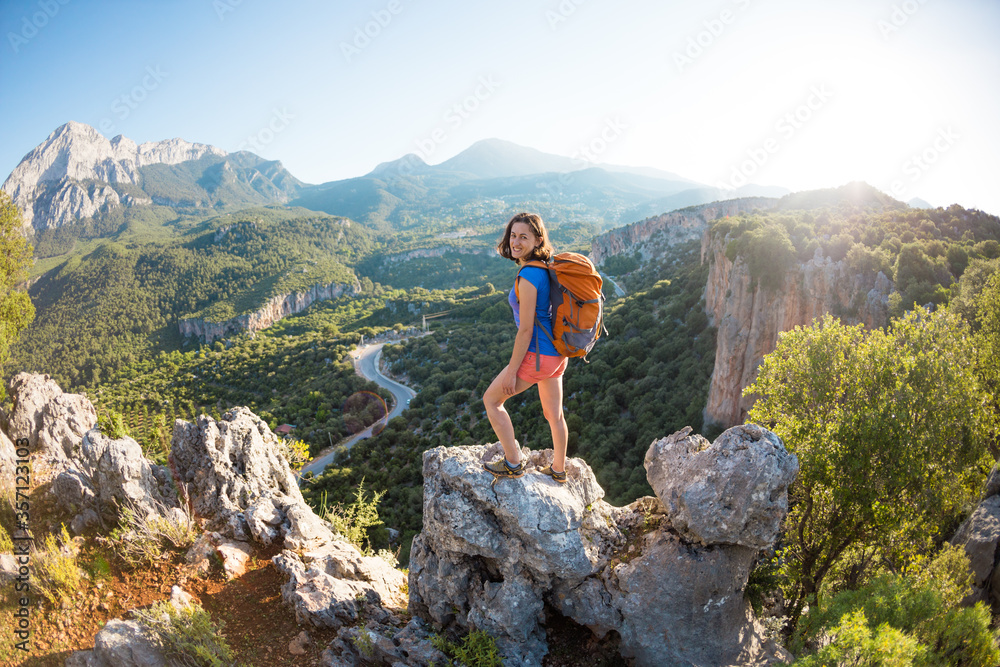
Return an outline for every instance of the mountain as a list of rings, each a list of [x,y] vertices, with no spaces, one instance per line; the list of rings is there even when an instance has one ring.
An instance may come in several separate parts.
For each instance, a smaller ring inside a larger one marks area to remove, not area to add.
[[[624,212],[701,185],[693,181],[662,170],[601,164],[594,166],[583,160],[554,155],[498,139],[487,139],[476,143],[452,158],[436,165],[430,165],[414,153],[380,164],[366,175],[303,188],[293,205],[351,218],[388,232],[425,227],[429,219],[438,224],[446,219],[461,224],[470,218],[470,212],[502,206],[493,221],[503,218],[513,208],[534,208],[555,222],[565,219],[596,221],[599,228],[608,229],[636,218],[627,218]],[[717,191],[693,193],[684,203],[705,203],[719,198]],[[656,208],[657,214],[670,209]]]
[[[174,139],[138,144],[120,134],[109,141],[90,125],[72,121],[58,128],[43,142],[24,157],[1,187],[21,209],[26,232],[56,228],[121,207],[143,206],[158,203],[196,207],[264,204],[285,200],[303,186],[277,162],[264,160],[252,154],[243,152],[230,155],[217,147]]]
[[[566,157],[551,154],[499,139],[485,139],[477,142],[457,155],[435,166],[438,171],[443,171],[463,174],[473,178],[484,179],[510,177],[549,172],[567,172],[580,169],[580,161]]]

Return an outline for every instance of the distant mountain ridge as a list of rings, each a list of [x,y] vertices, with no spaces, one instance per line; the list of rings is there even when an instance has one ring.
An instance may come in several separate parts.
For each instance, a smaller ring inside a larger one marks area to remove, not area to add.
[[[165,203],[169,205],[210,206],[221,203],[251,205],[284,200],[303,185],[277,162],[270,162],[249,153],[228,154],[215,146],[188,142],[179,138],[138,144],[121,134],[109,140],[88,124],[71,121],[56,129],[46,140],[27,154],[7,178],[2,187],[19,207],[26,231],[56,228],[116,207]]]

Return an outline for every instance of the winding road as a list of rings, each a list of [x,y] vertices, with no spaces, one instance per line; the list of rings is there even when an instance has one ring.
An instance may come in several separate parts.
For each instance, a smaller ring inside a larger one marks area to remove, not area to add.
[[[379,424],[385,425],[390,420],[400,415],[416,392],[404,385],[387,378],[378,371],[378,364],[385,342],[372,345],[366,345],[351,354],[356,369],[363,377],[391,391],[394,401],[394,407],[385,417],[347,440],[325,450],[311,462],[300,470],[300,476],[309,471],[315,476],[319,475],[333,460],[336,448],[342,445],[349,450],[355,443],[372,435],[372,429]]]

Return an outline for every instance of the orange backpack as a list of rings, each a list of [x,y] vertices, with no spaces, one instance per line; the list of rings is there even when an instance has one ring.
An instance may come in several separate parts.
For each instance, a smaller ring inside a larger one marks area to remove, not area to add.
[[[550,298],[553,330],[550,339],[557,351],[565,357],[583,357],[586,363],[586,356],[596,343],[602,332],[608,334],[603,325],[603,306],[602,279],[591,261],[582,254],[568,252],[556,254],[548,263],[536,260],[526,262],[520,267],[532,266],[547,269],[550,280]],[[515,292],[517,295],[517,283],[515,279]]]

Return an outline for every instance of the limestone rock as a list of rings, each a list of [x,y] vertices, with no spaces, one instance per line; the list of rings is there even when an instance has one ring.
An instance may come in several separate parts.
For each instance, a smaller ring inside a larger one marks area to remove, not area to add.
[[[762,549],[774,542],[787,511],[787,489],[798,473],[798,458],[786,450],[780,439],[772,432],[753,424],[732,427],[710,444],[700,435],[692,435],[690,427],[652,443],[646,454],[644,463],[650,485],[666,507],[671,525],[688,540],[706,544],[735,544]]]
[[[214,322],[199,318],[180,319],[178,324],[181,337],[195,337],[204,342],[208,343],[221,338],[243,332],[253,333],[267,328],[285,317],[300,312],[318,300],[331,300],[347,295],[355,295],[361,292],[361,282],[356,277],[350,284],[340,283],[317,284],[304,291],[273,296],[256,310],[221,322]]]
[[[66,667],[162,667],[171,663],[160,650],[146,631],[135,621],[110,620],[94,638],[94,649],[90,651],[79,651],[70,655],[65,662]]]
[[[263,498],[280,495],[305,505],[296,481],[285,459],[279,454],[277,439],[264,422],[247,408],[239,407],[226,412],[218,422],[208,415],[200,415],[195,423],[176,420],[172,441],[171,459],[180,484],[185,484],[193,500],[195,514],[209,520],[209,529],[217,530],[235,539],[244,541],[250,538],[244,511]]]
[[[856,274],[844,259],[836,262],[821,253],[789,271],[777,289],[767,290],[752,281],[747,263],[739,256],[732,262],[726,255],[727,242],[726,238],[713,238],[706,232],[702,240],[702,260],[710,263],[705,293],[705,309],[711,324],[717,328],[715,362],[705,409],[705,422],[730,426],[743,422],[756,397],[742,395],[742,390],[756,379],[757,369],[764,356],[775,349],[778,334],[799,325],[806,326],[827,312],[839,312],[856,307],[856,316],[844,318],[848,324],[862,323],[869,327],[883,327],[888,321],[888,296],[894,290],[892,282],[881,273],[873,277]]]
[[[71,456],[82,441],[85,434],[97,424],[96,412],[88,399],[81,395],[64,393],[57,383],[47,375],[20,373],[11,379],[9,388],[13,401],[13,408],[9,418],[8,435],[13,440],[27,437],[30,451],[39,452],[49,459],[63,460]]]
[[[90,478],[101,506],[112,506],[113,500],[148,514],[162,515],[167,508],[177,506],[172,489],[162,487],[162,477],[153,472],[156,467],[146,459],[139,444],[129,436],[115,440],[97,430],[92,430],[84,437],[79,457],[82,472]]]
[[[981,601],[1000,606],[1000,586],[994,586],[996,555],[1000,541],[1000,495],[992,495],[981,502],[973,512],[962,524],[951,540],[951,544],[963,547],[969,559],[973,577],[972,591],[966,598],[965,602],[969,604]]]
[[[727,542],[735,538],[752,544],[700,544],[678,533],[672,523],[679,515],[658,498],[643,498],[624,508],[614,508],[600,499],[603,494],[583,460],[568,459],[569,482],[564,487],[533,470],[551,462],[551,452],[522,452],[529,470],[523,477],[491,484],[492,476],[482,470],[481,462],[499,451],[498,446],[436,448],[424,453],[424,526],[414,539],[410,555],[409,611],[445,632],[482,628],[494,635],[508,665],[540,665],[547,648],[540,622],[544,621],[545,603],[601,636],[613,631],[621,636],[621,653],[639,665],[724,665],[750,663],[764,654],[759,629],[743,593],[757,546],[770,546],[776,535],[774,529],[753,530],[748,521],[783,519],[788,472],[795,466],[779,465],[766,478],[784,483],[758,485],[753,474],[741,478],[732,468],[742,464],[770,466],[780,444],[771,432],[743,429],[721,437],[713,446],[685,431],[668,447],[651,446],[646,467],[664,471],[678,463],[671,458],[678,443],[685,442],[695,449],[715,447],[715,454],[686,460],[683,475],[691,479],[729,480],[734,489],[727,502],[757,507],[753,510],[732,508],[734,530],[726,529]]]
[[[345,624],[353,624],[359,617],[359,610],[363,609],[365,601],[380,606],[381,599],[373,588],[365,583],[335,577],[328,574],[320,562],[307,567],[293,553],[286,551],[274,557],[272,561],[277,569],[288,578],[282,590],[283,599],[294,609],[297,622],[310,624],[318,628],[338,628]]]
[[[309,636],[305,630],[303,630],[294,638],[290,641],[288,648],[289,652],[293,655],[304,655],[307,651],[307,647],[311,642]]]
[[[401,629],[382,623],[367,622],[363,627],[342,627],[337,636],[324,651],[321,657],[323,667],[357,666],[367,664],[415,667],[425,667],[448,664],[446,655],[434,647],[430,640],[432,634],[421,619],[414,618]]]
[[[222,559],[223,570],[228,580],[231,580],[243,576],[246,572],[248,562],[252,555],[252,547],[245,542],[235,541],[226,541],[216,547],[216,551]]]

